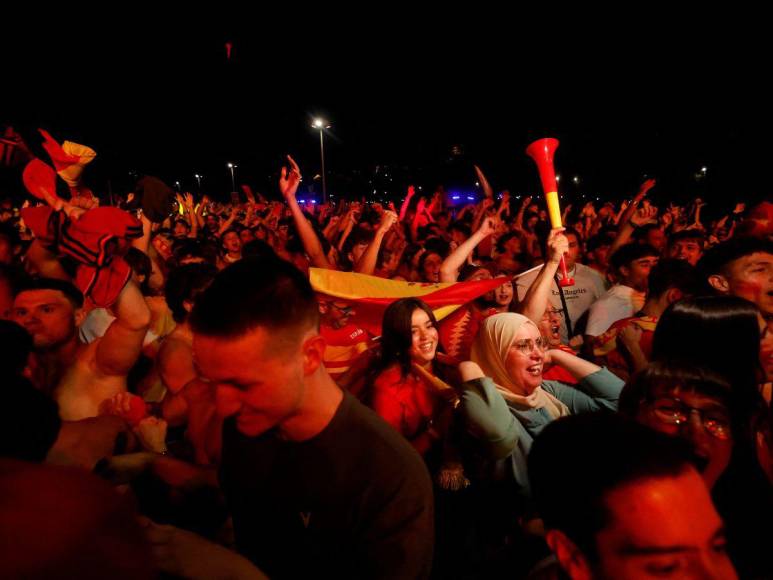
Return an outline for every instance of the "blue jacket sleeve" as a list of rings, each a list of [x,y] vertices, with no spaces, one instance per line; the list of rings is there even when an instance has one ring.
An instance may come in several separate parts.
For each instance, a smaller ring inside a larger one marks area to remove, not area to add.
[[[541,387],[565,403],[573,414],[578,413],[604,410],[617,411],[619,395],[624,385],[623,381],[604,367],[581,380],[575,387],[556,381],[544,381]]]
[[[466,432],[475,439],[485,455],[493,459],[502,459],[508,457],[514,450],[519,438],[520,424],[510,411],[505,401],[489,377],[484,377],[463,383],[460,410],[460,417]]]

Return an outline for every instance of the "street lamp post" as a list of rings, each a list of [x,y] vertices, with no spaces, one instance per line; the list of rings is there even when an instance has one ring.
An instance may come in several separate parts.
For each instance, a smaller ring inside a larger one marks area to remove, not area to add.
[[[232,187],[232,192],[236,192],[235,179],[235,174],[234,170],[238,167],[237,165],[232,163],[228,163],[227,165],[230,170],[231,175]]]
[[[198,188],[199,194],[201,191],[201,180],[202,176],[198,174],[195,174],[194,176],[197,181]]]
[[[326,178],[324,154],[324,130],[330,128],[330,125],[324,120],[320,118],[316,118],[313,123],[312,127],[319,130],[320,140],[321,169],[322,183],[323,203],[327,203],[326,186]]]

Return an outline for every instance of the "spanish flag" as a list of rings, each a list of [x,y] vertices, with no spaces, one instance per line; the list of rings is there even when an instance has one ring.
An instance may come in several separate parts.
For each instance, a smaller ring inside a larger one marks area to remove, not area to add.
[[[432,308],[438,321],[445,318],[465,304],[500,286],[510,279],[502,277],[488,280],[447,283],[427,283],[392,280],[362,274],[315,268],[310,268],[310,281],[314,290],[325,297],[339,301],[350,302],[353,308],[352,322],[363,328],[375,336],[380,336],[383,313],[387,306],[398,299],[410,297],[419,298]]]
[[[88,147],[74,142],[66,141],[61,145],[46,131],[42,129],[38,129],[44,139],[43,147],[47,152],[53,163],[58,175],[65,181],[70,188],[78,188],[80,185],[82,173],[86,165],[93,161],[96,156],[96,152],[92,149]]]

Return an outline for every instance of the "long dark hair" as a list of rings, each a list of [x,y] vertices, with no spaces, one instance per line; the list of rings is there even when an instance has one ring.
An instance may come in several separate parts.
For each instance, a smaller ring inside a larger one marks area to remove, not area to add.
[[[399,363],[403,377],[407,376],[411,369],[410,349],[412,345],[412,316],[415,310],[420,309],[427,314],[434,327],[438,330],[438,324],[432,309],[422,300],[415,298],[405,298],[396,301],[389,305],[385,311],[382,322],[381,355],[375,366],[375,372],[379,373],[395,363]]]
[[[757,307],[752,303],[736,296],[711,296],[685,299],[671,304],[661,316],[654,333],[652,356],[653,361],[674,362],[694,365],[715,371],[727,379],[731,384],[735,393],[751,413],[760,403],[760,396],[757,387],[758,372],[760,368],[759,357],[760,334]]]

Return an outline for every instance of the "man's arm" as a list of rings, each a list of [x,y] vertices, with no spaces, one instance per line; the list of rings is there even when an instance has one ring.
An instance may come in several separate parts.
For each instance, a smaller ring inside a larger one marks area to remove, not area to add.
[[[393,211],[384,211],[381,221],[372,240],[354,268],[354,272],[370,275],[374,273],[377,263],[378,254],[384,237],[386,234],[398,220],[398,216]]]
[[[551,230],[547,243],[549,257],[526,293],[523,300],[518,307],[519,312],[536,323],[540,322],[548,305],[551,287],[563,254],[568,251],[568,240],[563,234],[564,228],[555,228]]]
[[[114,376],[126,376],[138,358],[141,352],[144,338],[150,323],[151,314],[138,287],[133,281],[129,280],[120,293],[112,309],[116,318],[109,327],[97,345],[95,364],[98,372],[103,375]]]
[[[282,167],[279,183],[280,190],[289,207],[304,248],[314,266],[320,268],[335,269],[328,261],[319,239],[303,213],[297,201],[296,196],[297,189],[300,183],[301,176],[299,167],[289,154],[287,158],[291,166],[289,173],[286,167]]]
[[[497,224],[493,218],[486,218],[478,230],[474,232],[471,236],[456,248],[442,263],[440,269],[440,282],[457,282],[459,271],[464,264],[467,258],[478,245],[482,241],[496,231]]]

